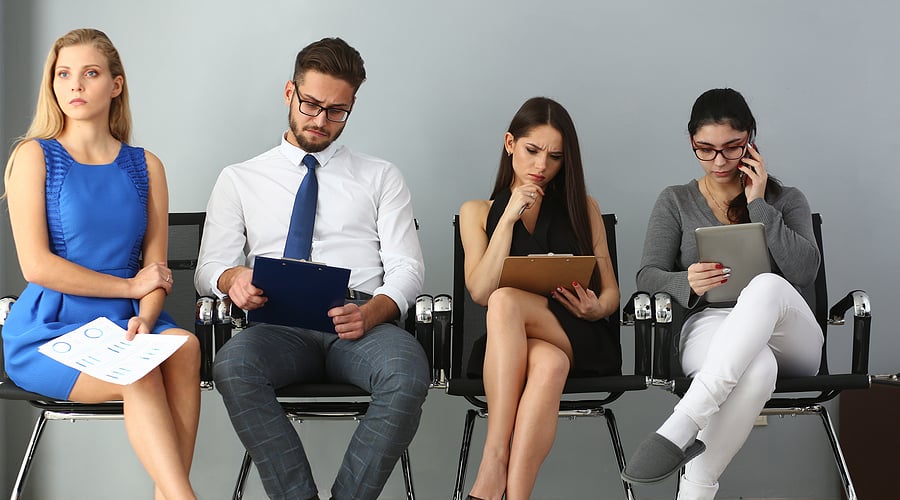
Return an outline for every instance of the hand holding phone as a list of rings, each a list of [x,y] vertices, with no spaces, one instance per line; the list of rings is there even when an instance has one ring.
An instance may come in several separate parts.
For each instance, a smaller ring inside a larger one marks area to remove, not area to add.
[[[751,148],[759,152],[755,143],[752,142],[748,142],[747,148],[745,148],[744,158],[752,158],[750,151]],[[756,168],[742,160],[741,163],[742,166],[750,168],[756,174]]]
[[[768,175],[765,163],[755,143],[752,138],[746,149],[744,157],[740,162],[741,170],[740,182],[745,192],[748,202],[752,201],[757,198],[763,198],[765,195],[765,189],[767,182]]]

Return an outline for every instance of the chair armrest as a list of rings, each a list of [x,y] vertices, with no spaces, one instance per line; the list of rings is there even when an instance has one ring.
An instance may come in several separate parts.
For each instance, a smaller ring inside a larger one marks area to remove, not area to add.
[[[846,311],[852,307],[854,316],[853,331],[853,343],[851,373],[856,374],[868,374],[871,320],[871,308],[868,294],[860,289],[851,292],[832,307],[829,312],[828,325],[843,325]]]
[[[212,297],[204,297],[197,298],[196,306],[194,332],[197,337],[200,344],[200,375],[201,387],[205,389],[212,388],[212,372],[214,349],[214,340],[213,325],[215,318],[215,304],[216,300]]]
[[[215,301],[215,312],[213,322],[213,348],[213,357],[235,333],[233,320],[235,316],[235,312],[240,311],[238,316],[243,316],[243,312],[239,307],[235,307],[229,296],[225,295]]]
[[[0,382],[8,380],[5,369],[5,360],[3,351],[2,334],[2,330],[11,308],[16,301],[18,297],[14,295],[7,295],[0,298]]]
[[[446,294],[439,294],[434,296],[433,311],[433,318],[434,326],[433,330],[435,346],[434,375],[432,386],[437,387],[445,386],[450,369],[451,349],[452,309],[452,299],[450,295]]]
[[[12,306],[17,300],[17,296],[13,295],[7,295],[0,298],[0,328],[4,325]]]
[[[854,311],[853,313],[855,317],[871,317],[871,309],[868,294],[864,291],[860,290],[854,290],[848,294],[831,308],[829,314],[829,324],[836,325],[844,325],[844,317],[848,309],[853,306]]]
[[[636,375],[650,376],[652,367],[652,312],[650,295],[645,292],[638,291],[633,294],[622,309],[622,325],[634,327],[635,336],[634,371]]]
[[[416,299],[414,317],[414,335],[423,348],[429,367],[432,383],[437,380],[440,368],[439,361],[441,357],[439,351],[440,345],[436,340],[435,330],[434,297],[429,294],[421,294]]]
[[[674,327],[673,322],[673,302],[669,293],[659,292],[652,296],[654,323],[652,378],[657,381],[667,381],[672,379],[671,357],[672,357]]]

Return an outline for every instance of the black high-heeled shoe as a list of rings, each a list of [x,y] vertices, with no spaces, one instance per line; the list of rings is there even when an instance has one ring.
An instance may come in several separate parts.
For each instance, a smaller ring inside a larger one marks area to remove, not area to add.
[[[479,497],[475,497],[471,495],[467,495],[467,500],[484,500],[480,498]]]

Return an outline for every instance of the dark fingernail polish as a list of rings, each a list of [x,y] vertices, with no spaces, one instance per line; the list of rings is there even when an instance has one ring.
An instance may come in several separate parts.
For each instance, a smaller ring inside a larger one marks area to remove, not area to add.
[[[577,281],[573,281],[572,283],[573,287],[575,287],[579,286],[579,285]]]
[[[727,279],[728,278],[724,279],[720,282],[724,284],[725,283],[729,280]]]
[[[722,269],[723,267],[724,266],[720,263],[719,263],[715,265],[716,269]]]

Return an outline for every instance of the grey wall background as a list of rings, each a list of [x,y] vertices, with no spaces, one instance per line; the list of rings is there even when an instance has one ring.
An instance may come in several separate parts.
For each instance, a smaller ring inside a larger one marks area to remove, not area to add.
[[[341,36],[361,51],[369,74],[342,140],[356,149],[392,160],[401,168],[412,191],[427,265],[426,292],[439,293],[451,290],[451,217],[463,201],[489,195],[506,124],[524,98],[547,94],[566,105],[577,123],[591,192],[604,211],[617,213],[622,295],[631,294],[648,214],[660,189],[702,174],[689,148],[685,126],[693,99],[707,88],[729,86],[744,92],[759,121],[759,144],[771,172],[788,185],[799,185],[825,221],[825,251],[833,300],[856,287],[870,291],[875,312],[871,362],[873,372],[897,372],[900,342],[886,320],[898,294],[895,256],[900,246],[896,232],[900,101],[896,92],[899,6],[889,1],[652,1],[613,2],[463,1],[447,3],[394,0],[375,3],[220,0],[133,2],[98,0],[76,5],[62,0],[4,0],[0,9],[0,132],[4,165],[9,147],[30,123],[44,56],[53,40],[70,29],[89,26],[106,30],[123,55],[131,90],[136,143],[154,151],[167,165],[171,211],[201,211],[221,167],[248,158],[276,144],[287,123],[281,92],[299,48],[324,36]],[[49,425],[29,484],[32,498],[152,498],[152,486],[131,451],[120,422]],[[837,478],[820,425],[812,419],[775,419],[754,432],[721,481],[720,498],[840,498]],[[534,498],[620,498],[621,490],[604,425],[598,421],[561,421],[557,444],[541,472]],[[429,397],[420,429],[411,448],[417,492],[425,500],[450,497],[466,404],[435,391]],[[192,480],[202,498],[229,498],[242,451],[216,393],[206,393]],[[675,400],[659,390],[623,396],[615,405],[627,454],[667,416]],[[321,491],[327,492],[354,424],[303,423],[302,431]],[[1,403],[2,480],[11,485],[31,426],[32,411],[21,404]],[[5,214],[0,243],[0,278],[5,293],[22,288]],[[832,368],[848,369],[849,329],[832,331]],[[671,498],[674,480],[636,490],[642,498]],[[468,483],[474,479],[485,426],[479,422]],[[395,472],[382,497],[402,498],[402,482]],[[265,498],[254,475],[245,498]],[[631,354],[630,329],[624,330],[624,349]]]

